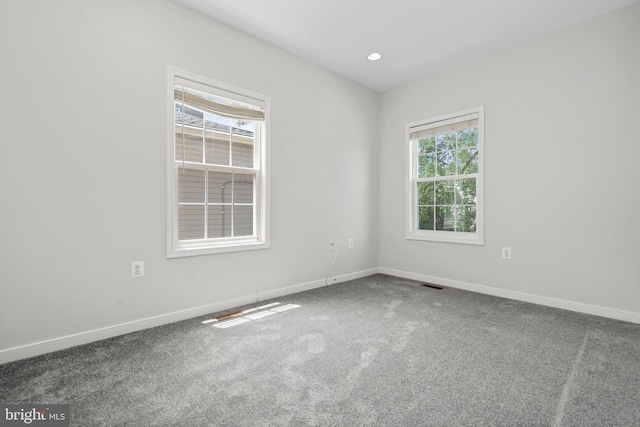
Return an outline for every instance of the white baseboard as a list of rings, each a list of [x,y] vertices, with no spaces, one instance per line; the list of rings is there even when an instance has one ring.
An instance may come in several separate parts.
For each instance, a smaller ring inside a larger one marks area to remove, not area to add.
[[[269,291],[259,292],[259,301],[263,301],[268,299],[277,298],[281,296],[288,295],[313,289],[326,286],[325,279],[314,281]],[[331,284],[335,284],[368,276],[378,273],[378,269],[375,268],[333,277],[337,280]]]
[[[250,295],[201,306],[160,315],[70,335],[55,338],[8,349],[0,350],[0,364],[36,356],[96,341],[188,319],[264,300],[325,286],[324,279],[302,284]],[[338,276],[334,284],[363,277],[377,273],[377,268]]]
[[[234,307],[256,302],[255,295],[247,296],[169,313],[83,332],[51,339],[4,350],[0,350],[0,364],[48,353],[96,341],[130,333],[154,327],[189,319]]]
[[[640,324],[640,313],[633,312],[609,308],[542,296],[497,288],[465,282],[426,275],[385,268],[379,268],[378,273],[409,279],[426,282],[443,286],[461,289],[505,298],[552,307],[598,316]]]

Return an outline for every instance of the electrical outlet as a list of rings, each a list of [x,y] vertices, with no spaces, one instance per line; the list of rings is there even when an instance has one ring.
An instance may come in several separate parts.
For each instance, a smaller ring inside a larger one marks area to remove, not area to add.
[[[348,240],[348,248],[351,249],[354,247],[354,239],[352,238]]]
[[[506,259],[508,260],[512,259],[512,251],[510,247],[502,247],[502,259]]]
[[[131,262],[131,278],[136,278],[143,277],[144,275],[144,262],[142,261]]]
[[[330,251],[334,251],[335,249],[335,244],[334,242],[330,242],[329,245],[329,249]]]

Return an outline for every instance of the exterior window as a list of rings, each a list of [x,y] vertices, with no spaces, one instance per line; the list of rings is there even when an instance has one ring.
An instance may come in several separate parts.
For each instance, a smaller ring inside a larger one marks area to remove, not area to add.
[[[407,215],[407,239],[411,239],[484,245],[483,222],[483,126],[484,106],[412,123],[406,126],[408,154]]]
[[[268,248],[268,229],[267,134],[269,98],[186,72],[169,69],[169,103],[168,196],[168,257],[175,257]]]

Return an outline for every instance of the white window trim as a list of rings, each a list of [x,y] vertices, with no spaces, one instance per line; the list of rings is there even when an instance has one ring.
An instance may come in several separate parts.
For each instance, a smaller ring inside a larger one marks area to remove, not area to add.
[[[167,85],[167,225],[167,258],[173,258],[265,249],[270,248],[270,153],[269,149],[270,133],[270,97],[262,94],[237,87],[189,72],[168,66]],[[258,103],[264,106],[264,131],[261,136],[260,147],[255,148],[260,150],[259,161],[259,170],[256,174],[257,186],[260,190],[256,195],[256,206],[255,229],[257,237],[245,238],[235,238],[185,242],[178,242],[177,219],[178,215],[177,190],[177,178],[175,172],[174,86],[175,76],[202,84],[219,91],[232,94],[235,99]]]
[[[409,123],[405,125],[406,192],[405,197],[406,227],[406,239],[478,245],[484,245],[484,105],[473,108]],[[455,122],[464,120],[464,116],[478,115],[478,171],[476,181],[476,233],[428,230],[418,230],[417,209],[417,163],[416,158],[418,154],[417,142],[411,141],[410,133],[418,128],[424,129],[439,126],[448,122]]]

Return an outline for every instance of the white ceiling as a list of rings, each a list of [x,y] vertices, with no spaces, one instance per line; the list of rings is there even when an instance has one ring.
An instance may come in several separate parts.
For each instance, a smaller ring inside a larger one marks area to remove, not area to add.
[[[640,0],[297,0],[174,0],[215,19],[377,91],[384,91],[438,71],[575,24],[633,3]],[[367,61],[367,55],[374,51],[382,52],[383,58],[376,62]]]

